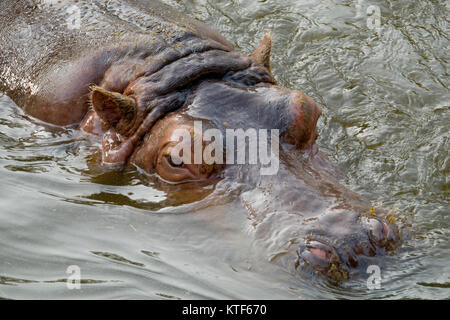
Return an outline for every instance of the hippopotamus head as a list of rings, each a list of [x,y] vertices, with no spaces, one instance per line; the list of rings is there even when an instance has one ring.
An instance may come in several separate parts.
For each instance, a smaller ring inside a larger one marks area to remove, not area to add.
[[[393,217],[382,210],[372,208],[368,201],[340,184],[335,169],[324,154],[316,146],[318,120],[323,110],[302,91],[283,88],[277,84],[270,67],[271,37],[267,36],[251,56],[232,51],[213,50],[191,55],[169,64],[156,73],[144,74],[130,82],[116,80],[117,76],[107,74],[102,84],[91,88],[90,101],[93,109],[81,125],[89,132],[102,132],[102,157],[104,163],[133,164],[146,174],[156,176],[169,185],[176,184],[178,188],[193,188],[196,182],[216,183],[228,179],[240,184],[239,195],[244,206],[248,210],[252,230],[269,252],[273,259],[293,270],[306,267],[337,280],[347,279],[357,269],[373,263],[374,257],[397,248],[400,236]],[[269,162],[251,160],[267,154],[276,164],[273,170],[266,170]],[[258,140],[258,147],[253,150],[249,145]],[[239,145],[239,133],[243,137]]]

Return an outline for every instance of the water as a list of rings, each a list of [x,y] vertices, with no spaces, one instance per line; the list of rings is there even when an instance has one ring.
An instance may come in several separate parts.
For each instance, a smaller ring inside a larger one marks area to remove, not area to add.
[[[340,285],[333,285],[322,279],[296,276],[265,260],[246,232],[246,214],[237,198],[223,195],[220,184],[208,200],[179,206],[171,191],[156,181],[146,181],[132,168],[119,172],[99,167],[95,145],[72,129],[51,127],[26,116],[5,96],[0,98],[0,268],[0,298],[57,298],[234,299],[387,298],[414,298],[437,299],[450,298],[449,235],[449,146],[450,100],[448,75],[448,1],[360,1],[359,15],[355,5],[359,1],[314,0],[255,1],[181,1],[169,0],[169,4],[216,28],[245,52],[250,53],[268,31],[274,36],[272,69],[281,85],[302,90],[314,98],[325,110],[319,124],[319,146],[327,152],[342,171],[344,184],[375,202],[389,208],[396,207],[411,223],[410,237],[396,255],[388,257],[382,272],[382,289],[369,291],[363,278]],[[81,267],[82,282],[80,290],[67,290],[67,268],[72,265]],[[378,31],[368,27],[365,13],[369,5],[379,6],[381,14],[381,27]]]

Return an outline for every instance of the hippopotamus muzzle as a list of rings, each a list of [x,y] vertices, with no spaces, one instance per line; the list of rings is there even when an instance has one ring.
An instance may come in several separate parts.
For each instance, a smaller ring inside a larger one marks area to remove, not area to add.
[[[299,245],[297,253],[299,258],[299,262],[304,266],[309,267],[333,280],[337,281],[348,280],[351,274],[354,274],[360,265],[366,267],[371,264],[370,259],[371,257],[375,257],[383,248],[385,252],[393,251],[398,245],[400,240],[397,227],[394,225],[390,225],[375,216],[370,218],[361,218],[360,222],[363,226],[360,232],[360,236],[351,235],[338,246],[333,246],[326,241],[316,240],[312,237],[306,240]],[[374,259],[371,263],[375,264]]]

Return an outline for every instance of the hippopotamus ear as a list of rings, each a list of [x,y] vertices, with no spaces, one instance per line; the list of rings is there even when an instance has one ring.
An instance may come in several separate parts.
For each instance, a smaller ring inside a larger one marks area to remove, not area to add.
[[[108,125],[114,128],[116,132],[125,135],[133,125],[137,116],[137,110],[136,101],[132,98],[116,92],[110,92],[98,86],[92,86],[90,100],[93,108],[99,117]]]
[[[266,34],[263,40],[256,50],[252,53],[251,57],[255,60],[255,62],[262,65],[267,68],[269,72],[271,72],[270,59],[272,44],[272,37],[270,34]]]

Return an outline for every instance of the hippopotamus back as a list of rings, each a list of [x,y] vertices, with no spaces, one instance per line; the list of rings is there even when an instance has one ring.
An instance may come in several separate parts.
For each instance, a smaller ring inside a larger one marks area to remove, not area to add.
[[[64,125],[80,121],[86,113],[88,106],[87,99],[75,99],[88,93],[88,84],[101,84],[106,71],[115,64],[122,69],[119,86],[129,82],[140,73],[154,73],[174,61],[192,54],[212,50],[233,51],[233,45],[220,35],[201,23],[188,18],[156,0],[148,1],[135,0],[119,1],[90,1],[85,4],[76,5],[71,1],[33,0],[22,0],[18,1],[0,1],[0,90],[7,94],[30,114],[42,120],[59,125]],[[42,105],[49,101],[66,101],[74,106],[56,109],[46,109]],[[146,70],[136,71],[136,63],[131,69],[122,63],[125,58],[146,66]]]

